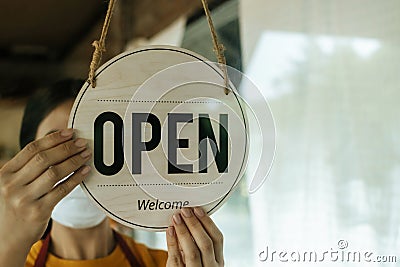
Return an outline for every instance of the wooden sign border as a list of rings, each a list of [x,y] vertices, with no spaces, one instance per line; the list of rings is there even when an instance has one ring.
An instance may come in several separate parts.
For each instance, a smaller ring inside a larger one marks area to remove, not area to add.
[[[224,80],[224,76],[221,70],[215,65],[211,65],[209,60],[188,50],[181,48],[170,46],[149,46],[131,51],[126,52],[118,55],[101,66],[96,73],[96,78],[110,66],[127,57],[139,53],[149,51],[171,51],[184,54],[207,65],[212,69]],[[243,158],[239,173],[235,179],[235,181],[227,193],[217,200],[202,207],[213,206],[209,209],[204,211],[211,215],[225,203],[244,175],[244,171],[247,165],[249,146],[248,127],[246,119],[246,114],[232,83],[230,81],[229,85],[231,90],[230,94],[234,94],[242,114],[241,114],[246,131],[245,146],[244,144],[246,154]],[[86,186],[85,182],[81,182],[81,187],[96,204],[111,217],[121,223],[130,227],[148,230],[157,231],[168,229],[168,226],[155,227],[137,224],[120,217],[113,212],[104,207],[100,201],[95,198],[95,197]],[[87,81],[82,87],[74,103],[69,120],[69,126],[74,128],[75,118],[77,114],[77,110],[85,93],[90,89],[95,90],[97,88],[91,88],[91,86]],[[220,93],[224,94],[223,89]]]

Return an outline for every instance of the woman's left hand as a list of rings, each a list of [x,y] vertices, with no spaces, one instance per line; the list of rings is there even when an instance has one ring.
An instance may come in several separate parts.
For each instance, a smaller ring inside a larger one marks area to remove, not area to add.
[[[200,266],[209,267],[217,267],[224,266],[223,249],[223,236],[221,232],[217,227],[210,217],[206,214],[202,208],[197,207],[195,208],[184,208],[173,216],[173,226],[169,227],[166,234],[167,238],[168,254],[167,267],[174,267],[181,266],[196,267]]]

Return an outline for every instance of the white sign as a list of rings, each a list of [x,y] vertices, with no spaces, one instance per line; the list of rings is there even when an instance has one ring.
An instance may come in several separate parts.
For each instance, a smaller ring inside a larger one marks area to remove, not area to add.
[[[82,184],[83,189],[110,217],[127,226],[150,230],[162,230],[168,227],[172,214],[182,207],[189,206],[202,206],[209,213],[216,211],[224,202],[242,177],[247,164],[248,146],[247,121],[243,104],[231,83],[230,93],[226,95],[224,91],[225,83],[222,72],[217,65],[190,51],[174,47],[159,46],[144,48],[119,55],[102,66],[96,73],[97,86],[93,89],[87,82],[82,88],[75,102],[70,118],[70,126],[76,129],[79,137],[88,139],[93,149],[92,174]]]

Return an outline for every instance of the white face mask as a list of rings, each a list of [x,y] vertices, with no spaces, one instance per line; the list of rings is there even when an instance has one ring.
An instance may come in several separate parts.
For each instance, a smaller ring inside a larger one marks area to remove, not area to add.
[[[65,226],[72,228],[79,229],[90,228],[96,226],[102,222],[106,217],[105,213],[103,212],[93,203],[88,198],[82,190],[80,186],[78,186],[72,191],[57,204],[53,210],[51,218],[55,221]]]

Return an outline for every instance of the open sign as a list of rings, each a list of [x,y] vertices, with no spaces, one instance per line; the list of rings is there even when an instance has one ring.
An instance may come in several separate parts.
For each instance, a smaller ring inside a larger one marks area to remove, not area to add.
[[[239,181],[245,169],[248,147],[246,117],[243,106],[233,88],[231,94],[225,95],[223,75],[216,64],[208,62],[201,57],[184,49],[168,47],[150,47],[119,55],[102,66],[97,73],[97,88],[91,88],[89,84],[85,84],[77,97],[70,118],[70,126],[77,130],[79,136],[90,140],[94,151],[92,175],[81,184],[88,194],[109,216],[128,226],[145,229],[160,230],[168,227],[170,218],[176,210],[186,206],[202,206],[208,213],[212,213],[222,205]]]
[[[97,117],[94,123],[94,166],[99,173],[110,176],[116,174],[121,171],[124,162],[122,133],[123,129],[123,122],[121,117],[117,114],[113,112],[104,112]],[[132,174],[142,174],[142,152],[146,152],[154,150],[159,144],[161,140],[161,123],[157,116],[152,113],[132,113],[132,154],[130,157],[132,165]],[[219,149],[216,145],[216,137],[211,125],[209,114],[199,114],[198,140],[199,164],[199,173],[207,173],[208,169],[207,158],[207,152],[208,148],[207,143],[201,141],[208,139],[214,144],[210,147],[214,152],[214,158],[219,173],[228,171],[228,114],[220,114],[219,141]],[[168,113],[168,164],[167,173],[172,174],[193,173],[193,164],[178,164],[177,159],[177,149],[188,148],[189,140],[177,138],[177,123],[193,123],[193,113]],[[104,124],[110,121],[113,125],[114,136],[113,138],[114,148],[113,155],[114,161],[111,165],[107,165],[104,161]],[[142,141],[142,132],[141,128],[144,123],[150,124],[152,131],[150,141]]]

